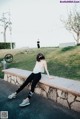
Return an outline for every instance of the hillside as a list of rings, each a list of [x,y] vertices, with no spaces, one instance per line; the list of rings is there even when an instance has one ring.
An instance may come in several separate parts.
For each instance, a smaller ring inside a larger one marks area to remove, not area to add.
[[[22,49],[18,50],[14,49],[15,50],[1,50],[0,53],[0,61],[1,61],[5,54],[9,53],[13,54],[14,58],[13,62],[10,64],[8,64],[8,68],[11,67],[15,67],[23,69],[32,70],[34,66],[36,60],[35,56],[36,58],[37,53],[41,52],[44,53],[45,56],[48,64],[48,68],[51,75],[53,75],[63,77],[69,78],[77,80],[80,80],[80,46],[76,46],[74,47],[58,48],[44,48],[36,49],[38,48],[30,49]],[[1,73],[2,67],[0,67],[0,77],[3,77],[3,74]]]

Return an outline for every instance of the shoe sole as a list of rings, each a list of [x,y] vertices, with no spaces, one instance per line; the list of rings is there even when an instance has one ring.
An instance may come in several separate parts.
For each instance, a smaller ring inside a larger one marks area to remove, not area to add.
[[[30,103],[26,103],[28,104],[22,105],[21,104],[18,106],[23,107],[30,105]]]
[[[12,100],[10,99],[15,99],[17,97],[9,98],[8,96],[8,99]]]

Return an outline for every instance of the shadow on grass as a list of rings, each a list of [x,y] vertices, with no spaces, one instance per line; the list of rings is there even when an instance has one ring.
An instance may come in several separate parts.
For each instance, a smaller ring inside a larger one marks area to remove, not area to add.
[[[61,49],[61,52],[64,52],[72,50],[76,48],[78,46],[67,46],[69,47],[65,47]]]

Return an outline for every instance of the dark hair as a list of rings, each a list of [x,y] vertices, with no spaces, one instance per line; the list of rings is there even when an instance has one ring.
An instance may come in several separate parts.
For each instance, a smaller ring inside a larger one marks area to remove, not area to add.
[[[42,53],[38,53],[36,59],[39,63],[40,61],[41,60],[45,59],[45,57]]]

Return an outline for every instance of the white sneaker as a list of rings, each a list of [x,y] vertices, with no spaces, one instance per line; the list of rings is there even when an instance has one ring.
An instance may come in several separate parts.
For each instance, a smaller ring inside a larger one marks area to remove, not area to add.
[[[11,99],[16,98],[16,93],[17,92],[13,93],[7,97],[9,98],[7,99]]]
[[[23,102],[18,106],[23,107],[29,105],[30,105],[29,98],[24,99]]]

